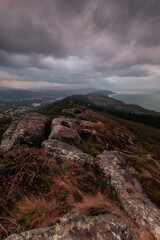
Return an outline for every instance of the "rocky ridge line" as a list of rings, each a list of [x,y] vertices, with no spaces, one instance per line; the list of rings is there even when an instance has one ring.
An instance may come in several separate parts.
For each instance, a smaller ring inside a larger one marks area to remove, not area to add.
[[[105,151],[96,158],[84,153],[74,146],[82,146],[83,142],[82,138],[83,134],[91,134],[81,128],[81,117],[83,120],[83,110],[74,108],[72,109],[62,110],[62,114],[73,118],[60,117],[52,120],[51,129],[48,141],[46,139],[46,124],[48,127],[50,120],[46,116],[35,114],[26,115],[22,120],[17,123],[13,122],[4,135],[1,147],[4,151],[13,148],[17,143],[21,144],[26,143],[30,145],[38,145],[42,142],[42,146],[48,154],[48,155],[61,160],[75,162],[86,168],[94,169],[97,164],[100,165],[106,176],[111,176],[111,183],[115,188],[122,206],[127,213],[135,222],[139,227],[149,230],[155,240],[160,240],[160,211],[148,198],[144,192],[138,180],[136,171],[127,165],[125,159],[125,155],[117,151]],[[126,239],[130,240],[135,239],[139,239],[133,229],[121,219],[112,214],[105,214],[94,217],[72,217],[64,223],[59,224],[52,228],[48,228],[41,230],[34,230],[8,237],[7,240],[27,240],[31,239],[35,240],[39,240],[43,239],[48,240],[59,240],[90,239],[105,239],[122,240]],[[67,136],[68,132],[73,133],[72,129],[74,133],[71,137],[71,145],[66,143],[68,140]],[[61,129],[65,126],[65,134],[57,129]],[[37,144],[37,141],[34,141],[35,137],[39,139]],[[33,131],[34,125],[36,131]]]

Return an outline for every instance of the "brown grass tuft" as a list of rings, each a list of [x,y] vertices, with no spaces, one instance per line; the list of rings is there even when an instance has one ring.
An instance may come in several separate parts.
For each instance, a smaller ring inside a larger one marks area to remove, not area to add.
[[[76,203],[72,203],[73,211],[80,213],[78,214],[87,215],[96,215],[100,214],[109,213],[115,214],[119,216],[122,216],[122,213],[120,209],[115,205],[111,201],[111,200],[106,197],[99,192],[94,196],[84,196],[83,201],[81,202]]]
[[[60,209],[57,207],[59,207],[59,203],[58,203],[56,198],[48,198],[42,195],[38,195],[40,196],[25,196],[24,200],[19,203],[17,207],[18,211],[17,217],[20,223],[24,224],[25,228],[24,230],[29,229],[37,228],[42,227],[46,227],[50,223],[54,224],[58,219],[59,217],[59,213]]]

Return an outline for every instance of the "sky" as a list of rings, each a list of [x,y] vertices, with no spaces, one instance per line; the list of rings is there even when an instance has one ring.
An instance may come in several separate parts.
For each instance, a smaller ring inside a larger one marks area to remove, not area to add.
[[[0,0],[0,87],[7,87],[23,89],[55,89],[94,88],[116,90],[135,89],[160,89],[160,0]]]

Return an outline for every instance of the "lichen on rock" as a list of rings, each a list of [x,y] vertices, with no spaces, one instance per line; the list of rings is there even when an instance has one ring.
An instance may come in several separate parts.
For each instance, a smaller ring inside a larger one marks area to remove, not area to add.
[[[138,240],[138,238],[131,226],[130,226],[121,219],[111,214],[103,214],[105,215],[93,216],[94,217],[72,215],[68,217],[65,221],[50,228],[36,230],[32,230],[27,232],[22,233],[18,235],[12,235],[5,240],[108,240]]]
[[[50,129],[50,123],[51,121],[49,117],[36,113],[29,113],[31,114],[26,114],[21,120],[17,121],[13,121],[9,127],[4,134],[2,139],[1,148],[2,151],[8,151],[14,147],[15,145],[20,144],[18,145],[26,144],[30,146],[40,146],[41,142],[45,140],[48,136]]]

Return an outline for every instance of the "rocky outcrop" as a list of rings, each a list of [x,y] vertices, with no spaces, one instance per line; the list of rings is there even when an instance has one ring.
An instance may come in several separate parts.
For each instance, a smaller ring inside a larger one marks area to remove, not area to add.
[[[86,138],[86,146],[88,138],[103,148],[100,148],[110,150],[112,145],[116,140],[120,147],[121,145],[118,141],[122,139],[124,146],[128,141],[128,137],[122,136],[118,133],[109,131],[104,123],[98,122],[94,122],[83,120],[87,114],[83,109],[75,108],[62,110],[62,114],[73,118],[69,118],[62,116],[52,120],[52,124],[48,117],[35,113],[26,115],[22,120],[13,122],[5,133],[3,137],[1,148],[7,151],[17,144],[27,144],[31,146],[41,146],[45,151],[49,157],[53,157],[60,162],[72,162],[78,164],[88,170],[96,172],[103,171],[104,175],[111,179],[111,184],[114,188],[124,211],[127,213],[126,222],[124,217],[120,218],[110,213],[91,217],[73,215],[55,226],[50,228],[34,230],[11,236],[6,239],[9,240],[58,240],[74,240],[78,239],[82,240],[101,240],[105,239],[112,240],[135,240],[144,238],[138,238],[134,230],[126,223],[129,217],[135,228],[145,229],[145,231],[154,237],[146,240],[154,239],[160,240],[160,211],[148,198],[144,192],[141,185],[138,180],[137,172],[133,168],[128,166],[125,159],[126,154],[133,154],[126,150],[122,152],[114,151],[105,151],[100,155],[95,158],[81,151],[80,147],[84,149],[84,143]],[[49,135],[48,140],[45,138]],[[50,128],[50,135],[48,131]]]
[[[80,133],[82,132],[82,128],[80,127],[79,122],[75,119],[65,118],[61,117],[59,118],[53,119],[51,126],[51,132],[49,136],[49,139],[55,139],[63,141],[75,146],[80,147],[83,145],[82,139],[81,138],[79,134]]]
[[[67,109],[63,109],[61,113],[63,116],[71,117],[75,118],[77,114],[81,114],[84,110],[81,108],[75,107],[73,108]]]
[[[50,128],[50,118],[47,117],[43,115],[36,113],[31,113],[26,115],[25,115],[23,119],[19,121],[13,121],[13,122],[9,127],[5,133],[4,133],[1,145],[1,150],[4,151],[8,151],[18,144],[26,144],[30,146],[40,146],[42,142],[46,139],[49,134]]]
[[[139,227],[143,227],[148,229],[153,235],[156,240],[160,240],[160,211],[148,198],[144,192],[141,185],[138,180],[136,171],[131,167],[129,167],[126,163],[124,155],[119,152],[115,151],[111,151],[109,152],[105,151],[104,153],[98,156],[101,166],[104,170],[105,174],[111,176],[111,183],[115,188],[118,195],[120,201],[125,211],[126,211]]]
[[[60,117],[58,118],[56,118],[52,120],[51,127],[51,131],[54,127],[59,126],[63,126],[79,131],[77,132],[81,131],[80,122],[77,120],[72,118]]]
[[[111,214],[106,214],[104,215],[95,216],[91,217],[85,216],[78,217],[80,216],[73,215],[67,218],[67,220],[62,222],[63,223],[58,224],[54,227],[43,229],[41,229],[25,232],[18,235],[12,235],[5,240],[108,240],[139,240],[132,228],[121,219]]]
[[[78,164],[82,166],[87,170],[90,169],[96,171],[98,166],[98,162],[96,159],[89,155],[84,153],[80,150],[75,147],[68,144],[64,142],[56,140],[47,140],[42,143],[42,146],[45,150],[47,154],[51,157],[53,157],[58,160],[65,162],[72,162]]]
[[[71,129],[63,126],[58,126],[54,128],[51,133],[49,137],[49,139],[55,139],[60,140],[66,142],[68,142],[70,144],[78,147],[82,145],[82,141],[79,135],[76,130]]]

